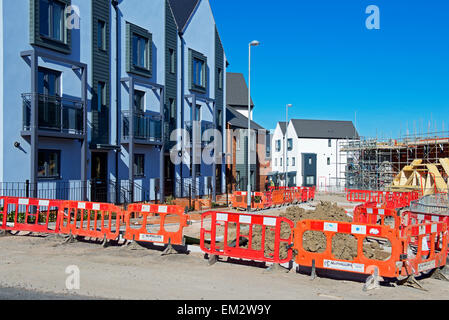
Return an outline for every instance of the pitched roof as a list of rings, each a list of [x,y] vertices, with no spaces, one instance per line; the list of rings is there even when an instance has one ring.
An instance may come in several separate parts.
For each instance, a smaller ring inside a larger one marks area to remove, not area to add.
[[[351,121],[318,120],[292,119],[291,121],[298,136],[298,138],[326,138],[341,139],[359,137],[356,129]]]
[[[176,23],[178,27],[178,31],[182,32],[193,12],[197,6],[200,0],[168,0],[174,16]]]
[[[243,73],[233,73],[227,72],[226,77],[226,101],[228,106],[248,106],[248,87],[245,79]],[[251,103],[252,107],[255,106],[251,98]]]
[[[282,133],[284,136],[286,129],[285,131],[286,127],[286,122],[278,122],[279,125]]]
[[[226,109],[226,119],[229,124],[234,127],[246,129],[248,128],[248,118],[243,115],[239,112],[237,111],[233,108],[228,106]],[[251,129],[265,130],[264,129],[264,128],[253,121],[251,121]]]

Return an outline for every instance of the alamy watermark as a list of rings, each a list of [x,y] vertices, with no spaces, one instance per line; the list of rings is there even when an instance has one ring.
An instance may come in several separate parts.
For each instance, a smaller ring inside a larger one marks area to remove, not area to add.
[[[379,30],[380,28],[380,10],[378,6],[374,5],[369,5],[366,9],[365,13],[370,15],[366,18],[365,24],[367,29],[370,30]]]
[[[68,276],[66,279],[65,283],[67,291],[68,290],[79,290],[80,288],[80,270],[78,266],[74,265],[70,265],[66,267],[65,272]]]

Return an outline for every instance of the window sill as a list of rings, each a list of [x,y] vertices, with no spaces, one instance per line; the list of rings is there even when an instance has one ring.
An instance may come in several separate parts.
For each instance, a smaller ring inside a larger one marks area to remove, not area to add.
[[[63,179],[59,176],[54,176],[56,177],[39,177],[37,178],[38,182],[54,181],[58,181]]]
[[[49,37],[50,36],[47,36],[40,34],[40,38],[44,40],[53,42],[60,45],[66,45],[67,47],[67,43],[64,41]]]

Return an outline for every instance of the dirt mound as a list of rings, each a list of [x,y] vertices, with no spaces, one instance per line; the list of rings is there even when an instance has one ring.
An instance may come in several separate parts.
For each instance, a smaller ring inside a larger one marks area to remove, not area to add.
[[[350,222],[353,220],[347,215],[345,210],[334,203],[321,201],[315,208],[315,210],[306,210],[297,206],[289,207],[279,215],[292,221],[296,227],[297,221],[308,220],[322,220],[331,221]],[[311,232],[313,231],[304,233],[303,243],[305,250],[312,252],[324,252],[326,248],[326,238],[324,234],[320,232]],[[352,243],[346,244],[342,241],[337,241],[336,250],[336,255],[347,257],[351,255],[348,252],[354,253],[354,247]],[[272,255],[274,251],[274,246],[275,232],[267,228],[266,233],[265,251],[267,255]],[[281,239],[289,239],[291,230],[289,226],[284,222],[281,226]],[[280,258],[283,259],[287,257],[287,243],[281,243],[280,252]],[[261,236],[260,231],[258,233],[253,235],[253,243],[261,243]],[[355,242],[355,257],[357,250],[357,246]],[[338,239],[345,235],[338,235]],[[293,255],[297,255],[295,251]]]
[[[345,210],[334,203],[321,201],[315,208],[315,210],[306,210],[297,206],[288,207],[285,211],[281,212],[279,216],[288,219],[293,222],[295,227],[298,221],[309,220],[320,220],[342,222],[352,222],[352,218],[346,214]],[[357,255],[357,240],[352,234],[342,234],[338,233],[333,236],[331,243],[333,256],[337,259],[352,261]],[[268,226],[254,225],[252,236],[252,250],[260,250],[262,245],[262,235],[265,234],[265,245],[264,252],[266,258],[273,258],[275,242],[275,230]],[[326,249],[327,243],[327,239],[324,233],[319,231],[306,231],[303,235],[303,247],[306,251],[314,253],[323,253]],[[366,258],[383,261],[389,258],[390,254],[387,249],[381,246],[376,242],[365,242],[363,244],[363,251]],[[281,227],[281,239],[288,239],[292,232],[290,227],[286,222],[282,222]],[[228,232],[228,245],[235,243],[236,237],[235,225],[229,225]],[[281,241],[279,257],[283,259],[287,258],[288,251],[287,247],[289,243]],[[249,235],[249,228],[243,229],[240,230],[241,235]],[[248,248],[248,243],[241,243],[241,248]],[[294,249],[293,259],[297,253]]]

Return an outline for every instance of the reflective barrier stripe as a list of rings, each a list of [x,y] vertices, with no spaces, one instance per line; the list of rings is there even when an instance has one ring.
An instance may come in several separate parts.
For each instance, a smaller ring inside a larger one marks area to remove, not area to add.
[[[57,200],[33,199],[29,198],[7,197],[0,197],[0,208],[4,208],[0,212],[0,230],[37,232],[40,233],[59,233],[59,224],[60,220],[59,209],[61,205],[61,201]],[[52,214],[54,217],[54,222],[50,222]]]
[[[188,224],[188,216],[184,214],[184,210],[181,206],[169,205],[137,204],[130,204],[124,217],[126,228],[124,238],[128,240],[157,243],[183,245],[184,241],[183,235],[184,229]],[[132,216],[137,213],[136,224],[132,221]]]
[[[280,217],[222,212],[212,212],[207,212],[202,215],[200,245],[203,252],[213,255],[276,263],[284,263],[292,260],[292,248],[287,249],[287,257],[281,257],[280,252],[281,244],[287,246],[292,243],[294,226],[293,222],[285,218]],[[290,228],[290,237],[284,240],[281,236],[281,225],[284,224]],[[260,228],[258,249],[254,243],[253,232],[255,228]],[[267,227],[270,232],[274,232],[273,243],[268,243],[266,237]],[[235,238],[229,234],[230,227],[235,224]],[[217,239],[218,228],[223,228],[223,238]],[[247,247],[241,247],[240,242],[243,238],[247,240]],[[273,248],[273,253],[266,252],[267,247]],[[206,227],[210,222],[210,228]]]
[[[396,236],[395,230],[386,226],[363,224],[333,222],[329,221],[308,220],[304,220],[297,223],[294,234],[294,248],[298,253],[296,259],[296,263],[301,266],[310,267],[314,265],[318,268],[329,269],[354,273],[369,274],[373,273],[373,267],[377,267],[379,271],[380,276],[393,278],[399,276],[401,269],[402,263],[399,264],[402,247],[400,241]],[[345,260],[339,259],[332,253],[332,245],[333,237],[338,233],[353,235],[357,242],[357,256],[352,260]],[[365,238],[381,238],[387,240],[391,243],[391,250],[390,257],[385,261],[376,260],[367,258],[364,254],[364,250],[363,243]],[[320,232],[326,237],[326,248],[321,252],[309,252],[303,247],[304,234],[311,231]]]
[[[60,211],[61,213],[61,222],[60,229],[61,233],[100,239],[117,240],[119,236],[120,229],[120,225],[122,218],[122,212],[120,208],[111,204],[73,201],[63,201]]]

